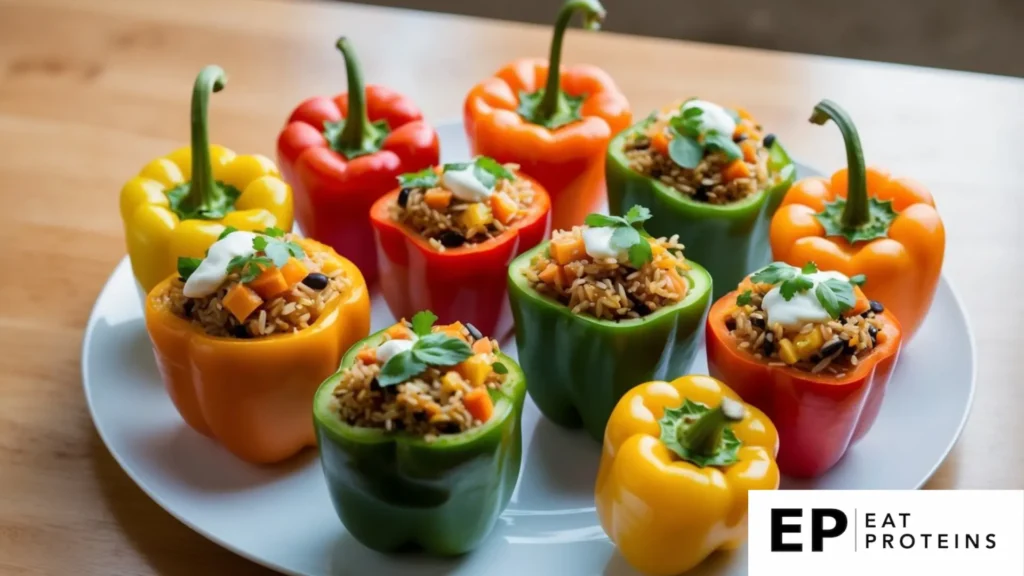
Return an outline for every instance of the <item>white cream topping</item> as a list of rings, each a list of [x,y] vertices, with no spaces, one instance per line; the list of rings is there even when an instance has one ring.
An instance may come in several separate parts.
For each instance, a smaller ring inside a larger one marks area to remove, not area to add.
[[[611,227],[588,227],[583,229],[582,236],[587,254],[593,258],[598,259],[612,258],[619,259],[624,259],[628,256],[626,250],[617,250],[611,244],[611,239],[615,229]]]
[[[414,340],[404,339],[391,339],[378,346],[376,350],[376,356],[379,363],[383,365],[394,356],[400,353],[410,350],[414,344]]]
[[[474,171],[474,164],[471,163],[468,167],[462,170],[446,170],[441,176],[442,186],[452,192],[453,196],[466,202],[482,202],[488,200],[494,191],[487,187],[476,178]]]
[[[846,282],[850,279],[839,272],[825,271],[806,275],[815,285],[804,292],[798,292],[788,301],[783,298],[779,286],[773,287],[763,298],[761,306],[767,315],[768,326],[778,323],[787,328],[798,328],[807,323],[816,323],[828,321],[832,318],[815,295],[815,289],[817,285],[830,279],[836,279]]]
[[[210,248],[206,256],[186,282],[183,288],[183,295],[190,298],[199,298],[207,296],[217,291],[228,277],[228,264],[234,257],[247,257],[255,253],[253,246],[253,240],[257,234],[245,231],[235,231],[214,243]]]
[[[736,122],[726,109],[714,103],[698,99],[696,100],[691,100],[683,104],[682,111],[692,108],[698,108],[702,110],[701,121],[706,130],[713,130],[731,138],[736,128]]]

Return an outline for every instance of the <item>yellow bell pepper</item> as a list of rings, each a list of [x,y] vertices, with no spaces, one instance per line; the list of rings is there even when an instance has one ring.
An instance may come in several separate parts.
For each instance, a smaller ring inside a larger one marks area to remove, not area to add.
[[[127,249],[135,277],[146,293],[176,270],[179,257],[202,258],[209,247],[228,226],[241,230],[259,230],[274,227],[290,232],[293,220],[293,204],[291,187],[283,181],[275,164],[268,158],[258,155],[238,155],[223,147],[208,144],[208,106],[211,93],[220,91],[226,83],[224,71],[216,66],[207,66],[198,75],[193,88],[191,120],[191,145],[149,163],[121,189],[120,209],[125,231]]]
[[[708,376],[690,375],[669,382],[657,381],[641,384],[625,394],[615,407],[607,424],[594,499],[602,526],[627,562],[646,574],[671,576],[690,570],[718,549],[735,549],[746,538],[748,490],[778,489],[781,475],[775,461],[779,437],[773,424],[761,411],[742,402],[737,394],[724,384]]]

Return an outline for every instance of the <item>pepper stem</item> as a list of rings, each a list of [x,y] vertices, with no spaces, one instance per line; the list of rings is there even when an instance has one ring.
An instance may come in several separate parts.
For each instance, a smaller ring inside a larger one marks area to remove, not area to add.
[[[354,51],[347,37],[342,36],[336,41],[336,46],[345,59],[348,91],[348,108],[343,129],[335,142],[336,149],[344,151],[350,158],[372,151],[380,137],[380,130],[371,123],[368,117],[366,98],[366,89],[362,72]]]
[[[212,93],[221,91],[226,86],[226,75],[221,67],[209,64],[200,71],[194,83],[191,105],[191,154],[192,174],[188,192],[181,202],[182,207],[192,210],[208,205],[216,195],[210,151],[208,119],[209,100]]]
[[[710,456],[714,454],[721,441],[723,431],[729,423],[742,420],[746,410],[741,403],[729,398],[723,398],[721,404],[689,422],[681,422],[678,434],[678,443],[684,448],[696,454],[704,456]]]
[[[862,147],[857,129],[849,115],[837,104],[825,98],[815,106],[810,119],[813,124],[823,125],[830,119],[838,126],[844,139],[847,158],[848,178],[847,198],[840,220],[842,226],[848,229],[860,228],[871,221],[866,178],[866,170]]]
[[[560,112],[567,113],[568,103],[560,88],[560,64],[563,40],[567,27],[573,16],[577,11],[582,11],[584,18],[584,27],[588,29],[598,29],[606,14],[605,10],[598,0],[568,0],[561,9],[556,20],[550,51],[549,59],[548,74],[543,98],[539,106],[538,117],[543,120],[549,120]]]

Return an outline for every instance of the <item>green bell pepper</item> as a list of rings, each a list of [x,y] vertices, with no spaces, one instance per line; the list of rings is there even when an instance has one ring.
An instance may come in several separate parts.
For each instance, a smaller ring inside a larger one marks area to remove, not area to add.
[[[691,268],[684,276],[688,284],[687,293],[680,302],[637,319],[614,321],[574,313],[560,302],[538,293],[531,287],[523,272],[535,256],[548,249],[548,241],[518,256],[509,267],[508,285],[518,353],[530,396],[543,414],[557,424],[571,428],[583,427],[595,440],[602,441],[606,423],[616,403],[628,390],[641,383],[656,380],[668,380],[686,374],[703,340],[703,329],[711,301],[712,278],[705,269],[692,261],[687,261]]]
[[[688,257],[704,264],[714,279],[716,299],[733,289],[747,274],[768,264],[772,260],[768,236],[770,220],[796,177],[795,165],[777,140],[770,149],[768,167],[771,173],[779,173],[783,179],[777,184],[732,204],[716,205],[691,199],[668,185],[631,169],[623,150],[625,142],[632,134],[645,131],[654,118],[650,117],[621,133],[609,143],[606,161],[606,175],[609,213],[622,216],[631,206],[638,204],[648,207],[654,216],[644,226],[655,237],[678,235]]]
[[[381,553],[407,548],[418,548],[435,555],[458,555],[473,549],[489,534],[511,498],[520,471],[522,451],[521,418],[526,389],[523,371],[510,357],[499,353],[495,356],[509,371],[501,389],[489,390],[495,407],[491,418],[481,426],[458,434],[443,435],[432,441],[400,432],[387,432],[382,429],[354,427],[340,420],[331,403],[341,372],[355,362],[357,352],[366,344],[376,346],[385,339],[383,330],[357,343],[343,358],[340,370],[321,385],[314,398],[314,419],[322,464],[332,502],[345,528],[362,544]]]

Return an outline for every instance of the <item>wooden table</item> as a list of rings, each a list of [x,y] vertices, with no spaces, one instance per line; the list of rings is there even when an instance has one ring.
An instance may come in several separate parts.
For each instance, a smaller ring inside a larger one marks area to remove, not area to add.
[[[188,141],[188,100],[193,76],[202,65],[217,62],[230,73],[229,87],[213,99],[212,121],[214,140],[237,150],[273,155],[276,135],[290,109],[305,96],[344,90],[343,62],[331,46],[340,32],[352,36],[370,80],[414,95],[431,121],[458,119],[468,87],[514,56],[546,54],[549,35],[544,28],[438,15],[325,3],[227,0],[140,1],[136,0],[0,0],[0,241],[0,485],[0,572],[7,574],[250,574],[264,571],[196,535],[149,500],[115,464],[91,425],[81,390],[80,340],[94,299],[124,252],[116,201],[121,184],[149,160]],[[1024,488],[1024,420],[1019,415],[1024,396],[1017,370],[1024,370],[1024,332],[1009,328],[1006,321],[1021,318],[1024,304],[1012,287],[1024,278],[1019,220],[1024,211],[1024,170],[1020,143],[1024,128],[1024,82],[1012,79],[575,31],[567,41],[565,61],[599,63],[618,80],[639,115],[680,96],[691,95],[744,104],[783,136],[791,151],[813,165],[831,169],[844,160],[837,130],[813,127],[805,121],[814,102],[827,96],[845,105],[858,122],[869,160],[922,180],[934,191],[948,226],[946,273],[956,284],[970,314],[979,351],[978,389],[972,417],[955,451],[928,486],[934,488]]]

